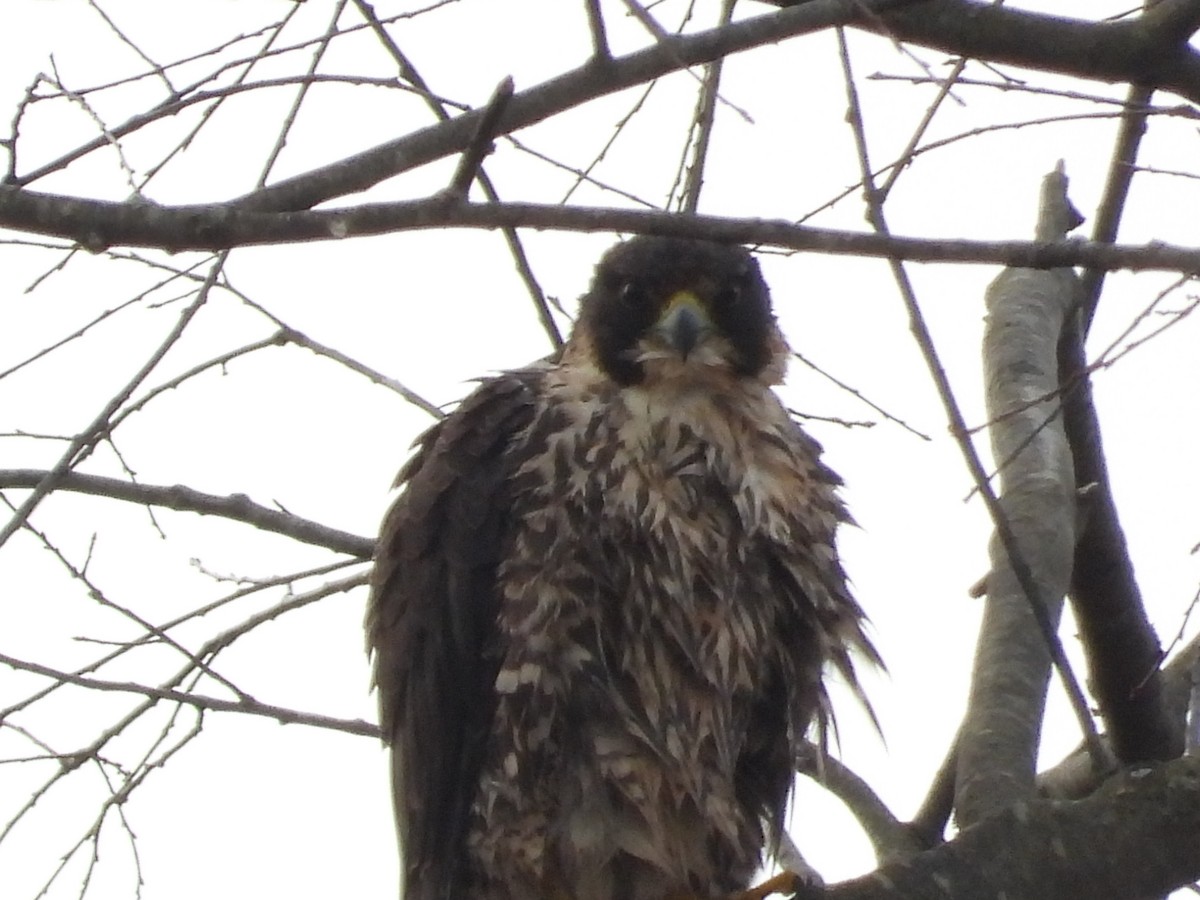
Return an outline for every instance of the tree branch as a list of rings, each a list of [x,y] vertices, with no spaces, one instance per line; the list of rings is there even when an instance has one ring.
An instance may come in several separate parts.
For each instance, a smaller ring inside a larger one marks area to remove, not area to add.
[[[374,546],[374,540],[324,526],[317,522],[256,504],[243,494],[220,496],[203,493],[182,485],[162,486],[141,484],[108,477],[66,471],[56,483],[57,489],[108,497],[125,501],[226,518],[306,543],[364,559],[371,558]],[[16,469],[0,471],[0,488],[34,488],[51,473],[43,470]]]
[[[1194,102],[1200,101],[1200,56],[1185,43],[1196,27],[1197,13],[1191,0],[1176,0],[1152,5],[1141,17],[1113,22],[1097,22],[1040,14],[973,0],[927,0],[872,17],[866,16],[854,26],[894,39],[966,57],[1111,83],[1137,83],[1171,91]],[[765,0],[783,6],[791,6],[797,0]]]
[[[461,155],[446,192],[454,197],[466,200],[471,184],[479,177],[484,159],[493,151],[497,123],[514,93],[514,83],[511,76],[506,76],[497,86],[482,112],[471,140]]]
[[[1073,455],[1077,487],[1090,489],[1076,547],[1070,593],[1089,667],[1092,688],[1106,723],[1109,741],[1118,758],[1125,763],[1173,758],[1183,751],[1183,730],[1173,722],[1165,706],[1159,668],[1163,656],[1158,638],[1146,612],[1112,494],[1098,417],[1093,403],[1085,343],[1104,281],[1104,270],[1089,269],[1083,273],[1079,308],[1063,333],[1058,350],[1059,379],[1063,392],[1064,423]],[[1105,193],[1092,233],[1096,242],[1113,243],[1130,188],[1151,95],[1149,87],[1132,86],[1106,182]],[[1169,1],[1153,6],[1154,13],[1181,12],[1192,31],[1200,19],[1200,4]]]
[[[130,694],[187,705],[198,709],[241,713],[271,718],[283,724],[302,724],[371,737],[379,737],[379,727],[362,720],[347,720],[266,704],[250,699],[231,701],[171,688],[161,688],[130,682],[117,682],[77,675],[0,653],[0,663],[14,669],[31,673],[92,690]]]
[[[871,787],[856,773],[839,761],[830,757],[817,745],[806,741],[801,747],[796,760],[797,771],[810,778],[839,799],[858,821],[871,844],[878,861],[883,862],[911,857],[921,848],[910,828],[898,820]]]
[[[626,232],[695,237],[825,253],[921,261],[1010,265],[1024,268],[1093,267],[1110,270],[1163,271],[1200,274],[1200,249],[1155,242],[1143,246],[1102,244],[1084,241],[977,241],[958,239],[927,239],[808,227],[781,220],[682,215],[660,211],[514,203],[492,204],[446,202],[438,198],[289,213],[258,213],[216,204],[170,207],[80,199],[0,186],[0,227],[67,238],[96,251],[119,244],[179,251],[336,239],[413,230],[454,227],[491,229],[509,226],[589,232]]]
[[[1200,878],[1200,759],[1190,758],[1122,773],[1086,800],[1022,802],[963,831],[955,840],[910,859],[885,866],[867,876],[830,887],[824,896],[827,900],[971,900],[1004,897],[1026,900],[1128,900],[1162,895]]]
[[[497,134],[504,134],[524,128],[595,99],[632,87],[673,72],[765,44],[855,21],[867,14],[909,3],[913,0],[814,0],[799,7],[779,11],[689,35],[666,37],[651,47],[617,59],[594,56],[582,66],[514,95],[497,127]],[[466,149],[484,111],[477,110],[412,133],[324,167],[285,180],[241,198],[239,205],[254,210],[305,210],[336,197],[362,191],[390,177]]]
[[[1200,660],[1200,636],[1196,636],[1173,656],[1171,660],[1159,673],[1159,680],[1162,687],[1162,706],[1173,740],[1181,742],[1188,724],[1195,677]],[[1038,776],[1038,789],[1044,796],[1062,799],[1076,799],[1087,795],[1098,787],[1100,779],[1092,769],[1084,753],[1079,748],[1055,765]]]
[[[992,282],[987,291],[988,314],[983,346],[991,440],[1002,483],[1000,503],[1028,577],[1022,578],[1010,546],[997,535],[992,542],[985,611],[976,652],[968,711],[958,738],[956,803],[958,822],[971,825],[990,813],[1034,796],[1036,758],[1052,661],[1064,658],[1056,631],[1070,577],[1074,545],[1075,485],[1071,457],[1056,400],[1049,400],[1058,384],[1056,354],[1057,339],[1077,296],[1077,279],[1071,270],[1034,271],[1008,267]],[[1043,181],[1037,236],[1043,239],[1062,238],[1080,222],[1066,195],[1066,178],[1059,169]],[[1076,713],[1089,725],[1087,702],[1078,696]]]
[[[97,443],[109,431],[111,417],[158,364],[168,351],[179,339],[197,312],[207,301],[211,288],[223,266],[228,253],[221,253],[213,262],[194,300],[181,312],[172,328],[151,355],[115,396],[111,397],[90,423],[74,438],[53,468],[43,473],[43,479],[32,487],[32,491],[10,519],[0,529],[0,545],[4,544],[25,522],[44,497],[56,489],[70,473],[72,468],[88,455]]]
[[[1080,321],[1076,320],[1063,335],[1059,349],[1064,415],[1079,486],[1090,486],[1075,552],[1070,594],[1088,664],[1091,685],[1098,701],[1114,751],[1123,762],[1173,758],[1183,751],[1183,731],[1172,724],[1164,706],[1159,668],[1163,656],[1158,638],[1147,616],[1114,501],[1105,458],[1098,417],[1093,402]]]
[[[803,4],[777,3],[789,8],[690,35],[665,38],[648,49],[613,60],[595,56],[584,66],[514,95],[497,133],[515,131],[590,101],[678,70],[768,43],[845,23],[962,56],[1014,64],[1113,83],[1136,82],[1171,90],[1188,99],[1200,102],[1200,57],[1183,43],[1167,43],[1179,21],[1166,15],[1178,11],[1178,1],[1157,16],[1113,23],[1065,19],[964,0],[929,0],[914,3],[900,0],[812,0]],[[243,198],[242,205],[259,210],[306,210],[330,199],[363,190],[387,178],[466,148],[482,113],[476,111],[373,148],[333,164],[281,182]]]

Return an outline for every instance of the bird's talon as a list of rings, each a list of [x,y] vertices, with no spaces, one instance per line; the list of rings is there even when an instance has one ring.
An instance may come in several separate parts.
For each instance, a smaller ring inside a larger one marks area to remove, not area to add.
[[[803,877],[793,872],[785,871],[777,874],[758,885],[731,895],[726,900],[761,900],[773,894],[784,894],[790,896],[800,891],[804,887]]]

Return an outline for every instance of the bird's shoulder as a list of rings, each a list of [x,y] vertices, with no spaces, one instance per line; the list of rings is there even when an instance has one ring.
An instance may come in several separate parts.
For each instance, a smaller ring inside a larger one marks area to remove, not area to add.
[[[535,365],[487,377],[451,412],[417,438],[412,455],[395,478],[396,496],[383,519],[375,554],[366,619],[368,647],[375,657],[375,681],[380,690],[384,733],[389,736],[395,724],[391,719],[418,657],[413,650],[442,622],[456,639],[443,649],[445,663],[478,652],[481,635],[473,622],[485,621],[506,525],[506,493],[510,464],[507,450],[533,417],[546,365]]]

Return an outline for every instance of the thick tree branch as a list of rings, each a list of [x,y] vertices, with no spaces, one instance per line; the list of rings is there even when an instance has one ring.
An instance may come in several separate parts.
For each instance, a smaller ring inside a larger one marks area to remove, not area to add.
[[[1165,715],[1174,740],[1183,743],[1183,736],[1188,725],[1189,709],[1194,688],[1195,675],[1200,658],[1200,635],[1173,656],[1170,663],[1161,670],[1162,700]],[[1092,768],[1086,754],[1080,747],[1038,777],[1039,792],[1044,796],[1062,799],[1076,799],[1088,795],[1098,787],[1101,781]]]
[[[1115,754],[1124,762],[1172,758],[1183,751],[1183,730],[1174,727],[1165,709],[1159,670],[1163,651],[1146,613],[1113,497],[1105,459],[1098,417],[1093,402],[1080,324],[1077,320],[1064,335],[1059,349],[1065,421],[1079,485],[1090,485],[1076,550],[1070,594],[1088,663],[1091,686],[1099,704]]]
[[[1189,758],[1123,773],[1087,799],[1073,802],[1039,801],[1018,804],[963,831],[955,840],[903,862],[886,865],[868,876],[833,886],[825,893],[827,900],[970,900],[1005,897],[1027,900],[1127,900],[1162,895],[1200,878],[1200,758]]]
[[[1110,83],[1142,84],[1168,90],[1194,102],[1200,101],[1200,56],[1187,45],[1187,39],[1197,28],[1196,5],[1188,0],[1172,0],[1152,5],[1141,17],[1112,22],[1095,22],[1040,14],[975,0],[928,0],[861,20],[855,26],[892,38],[960,56]],[[781,6],[792,6],[797,0],[766,0]]]
[[[987,288],[988,317],[983,346],[991,440],[1002,483],[1000,502],[1021,558],[1014,559],[1007,541],[993,540],[985,610],[976,653],[968,711],[958,738],[956,806],[959,824],[973,824],[992,812],[1033,797],[1038,745],[1052,658],[1061,663],[1063,656],[1056,630],[1069,581],[1074,547],[1075,485],[1071,456],[1056,399],[1051,401],[1058,383],[1056,351],[1058,336],[1077,296],[1077,278],[1069,269],[1038,271],[1008,267]],[[1037,237],[1044,239],[1062,238],[1081,221],[1066,197],[1066,179],[1060,170],[1048,175],[1043,183]],[[1087,721],[1086,700],[1076,697],[1077,713]],[[1018,563],[1027,569],[1027,578],[1018,573]]]
[[[1012,241],[988,242],[957,239],[926,239],[808,227],[781,220],[682,215],[660,211],[511,203],[498,204],[458,203],[440,198],[291,213],[257,213],[219,205],[169,207],[87,200],[0,186],[0,227],[67,238],[95,251],[113,245],[143,246],[178,251],[336,239],[412,230],[453,227],[493,229],[508,226],[588,232],[613,231],[699,237],[839,255],[868,256],[916,261],[996,264],[1030,268],[1085,266],[1111,270],[1166,271],[1200,274],[1200,249],[1156,243],[1139,246],[1109,245],[1083,241]]]
[[[1109,81],[1130,81],[1173,90],[1189,99],[1200,100],[1200,58],[1176,39],[1195,16],[1186,0],[1161,3],[1140,19],[1112,23],[1069,20],[961,0],[927,0],[918,4],[901,0],[819,0],[695,34],[673,37],[618,60],[593,60],[571,72],[514,95],[497,127],[498,133],[512,132],[601,96],[657,78],[682,67],[704,63],[769,42],[849,23],[958,54]],[[371,187],[386,178],[467,149],[485,111],[476,110],[412,133],[349,158],[262,189],[233,203],[244,211],[300,210]],[[31,204],[18,212],[10,196],[0,197],[0,225],[28,231],[71,237],[90,249],[120,243],[178,249],[226,247],[244,244],[333,237],[366,232],[334,230],[316,234],[228,240],[228,205],[207,207],[217,221],[195,222],[208,236],[196,234],[189,239],[163,238],[114,234],[100,222],[88,222],[90,206],[83,200],[77,209],[49,209]],[[78,219],[74,228],[52,227],[50,219]],[[1174,40],[1179,52],[1165,52]],[[153,215],[159,229],[168,223]],[[190,208],[189,218],[206,208]]]
[[[1138,19],[1112,23],[1065,19],[965,0],[928,0],[918,3],[901,0],[819,0],[798,5],[778,0],[786,9],[690,35],[673,36],[649,48],[618,59],[596,56],[579,68],[516,94],[499,126],[499,134],[518,130],[600,97],[640,84],[684,67],[706,63],[733,53],[841,24],[850,24],[962,56],[1020,65],[1113,83],[1136,82],[1170,90],[1192,101],[1200,101],[1200,57],[1179,38],[1191,28],[1196,15],[1189,0],[1169,0]],[[477,110],[406,135],[353,156],[244,196],[238,203],[257,210],[300,210],[367,188],[397,174],[466,149],[484,112]],[[124,135],[146,123],[132,120]],[[147,121],[164,114],[156,109]]]
[[[331,528],[307,519],[256,504],[243,494],[220,496],[203,493],[182,485],[163,486],[141,484],[113,478],[66,471],[56,483],[56,489],[108,497],[125,501],[208,515],[214,515],[251,525],[262,530],[287,536],[299,541],[365,559],[370,558],[374,545],[374,540]],[[43,470],[17,469],[0,471],[0,488],[35,488],[49,474]]]
[[[496,129],[502,135],[531,125],[593,100],[686,68],[765,44],[847,23],[913,0],[814,0],[800,7],[787,9],[689,35],[666,37],[651,47],[617,59],[595,56],[578,68],[514,95]],[[241,198],[240,205],[257,210],[306,210],[320,203],[366,189],[390,177],[466,149],[484,111],[477,110],[399,138],[340,161],[281,182]]]
[[[1064,423],[1072,451],[1077,487],[1089,489],[1084,514],[1081,518],[1070,593],[1089,667],[1092,688],[1106,723],[1109,740],[1118,758],[1124,762],[1172,758],[1183,751],[1183,729],[1173,722],[1165,706],[1159,670],[1162,654],[1157,635],[1146,613],[1112,494],[1097,413],[1093,405],[1085,342],[1104,281],[1103,270],[1088,269],[1083,276],[1079,308],[1064,331],[1058,350],[1059,379],[1063,389]],[[1144,112],[1151,99],[1151,89],[1139,85],[1132,87],[1106,183],[1105,195],[1092,233],[1095,241],[1113,243],[1130,188],[1146,118]],[[1152,7],[1156,13],[1165,8],[1192,8],[1185,24],[1194,29],[1200,4],[1174,1]]]
[[[1113,23],[1065,19],[966,0],[928,0],[916,3],[899,0],[812,0],[777,12],[690,35],[665,38],[648,49],[613,60],[596,56],[582,67],[515,95],[499,127],[499,134],[518,130],[597,98],[648,81],[684,67],[698,65],[763,44],[847,23],[960,56],[1014,64],[1113,83],[1132,82],[1151,84],[1200,103],[1200,57],[1177,38],[1185,0],[1176,0],[1138,19]],[[403,137],[322,168],[279,183],[242,199],[244,205],[261,210],[297,210],[365,189],[389,177],[465,149],[482,113],[477,111]]]

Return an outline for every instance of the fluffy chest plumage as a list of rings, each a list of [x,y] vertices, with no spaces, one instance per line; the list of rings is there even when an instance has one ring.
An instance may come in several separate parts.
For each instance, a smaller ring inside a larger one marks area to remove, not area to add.
[[[756,640],[752,625],[767,626],[772,615],[764,565],[772,545],[794,539],[804,501],[802,463],[781,430],[793,427],[772,394],[765,389],[735,397],[702,389],[591,391],[565,384],[549,391],[547,404],[520,448],[524,461],[514,478],[516,498],[514,551],[501,574],[504,593],[501,616],[514,632],[542,633],[552,619],[566,619],[568,630],[588,624],[617,640],[622,634],[652,636],[643,629],[653,624],[674,641],[690,665],[718,685],[734,675],[743,683],[748,674],[729,670],[731,645]]]
[[[515,451],[524,460],[515,475],[513,543],[500,572],[498,707],[478,811],[488,819],[474,853],[489,869],[518,856],[537,858],[535,868],[558,867],[572,883],[609,877],[608,860],[629,857],[662,874],[664,886],[708,879],[747,878],[758,860],[764,804],[780,804],[790,778],[790,741],[799,734],[787,685],[813,682],[793,671],[800,656],[820,668],[820,652],[810,631],[798,627],[797,596],[778,590],[782,549],[804,529],[804,515],[834,518],[835,510],[805,504],[806,460],[787,439],[793,426],[767,389],[740,397],[698,390],[652,394],[633,388],[607,393],[551,385],[545,405]],[[743,782],[748,776],[779,785],[765,798]],[[771,774],[744,771],[771,758]],[[712,869],[716,858],[724,858],[728,872]],[[731,856],[713,855],[712,846],[727,847]]]

